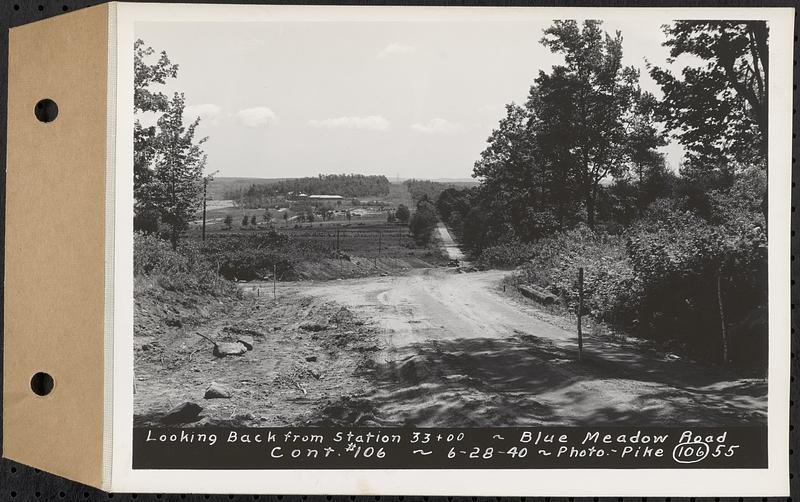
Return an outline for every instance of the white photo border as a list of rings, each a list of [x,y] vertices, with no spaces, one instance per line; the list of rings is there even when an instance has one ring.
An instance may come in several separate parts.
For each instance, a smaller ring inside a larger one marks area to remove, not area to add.
[[[115,122],[113,177],[115,185],[113,231],[113,291],[106,299],[113,304],[113,362],[106,382],[114,388],[111,415],[111,478],[107,488],[119,492],[290,494],[524,496],[789,496],[790,276],[790,219],[794,8],[668,8],[450,7],[302,6],[111,3],[110,14],[115,25],[110,42],[116,49],[117,71],[109,70],[109,87],[116,89],[116,103],[110,102],[109,124]],[[657,16],[667,21],[678,19],[730,19],[767,20],[770,32],[769,147],[769,249],[768,469],[537,469],[269,470],[153,470],[132,468],[133,422],[133,110],[133,51],[136,22],[284,22],[288,21],[347,22],[467,20],[484,22],[579,18],[630,19],[638,16],[650,20]]]

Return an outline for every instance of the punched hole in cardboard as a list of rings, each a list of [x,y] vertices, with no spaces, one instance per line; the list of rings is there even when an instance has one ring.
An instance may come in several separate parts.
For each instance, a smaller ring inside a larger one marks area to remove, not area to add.
[[[34,114],[39,121],[45,123],[53,122],[58,117],[58,106],[53,100],[46,98],[37,102],[34,109]]]
[[[50,374],[43,372],[38,372],[33,375],[30,383],[32,391],[39,396],[46,396],[51,393],[54,387],[54,380]]]

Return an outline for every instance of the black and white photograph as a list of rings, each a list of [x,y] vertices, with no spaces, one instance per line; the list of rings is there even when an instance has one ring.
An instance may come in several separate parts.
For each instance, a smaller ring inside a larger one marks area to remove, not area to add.
[[[572,17],[448,21],[446,14],[427,21],[136,21],[134,49],[133,210],[134,342],[133,424],[135,428],[296,427],[422,428],[587,427],[731,427],[767,425],[770,334],[768,288],[770,23],[762,19],[606,18]]]

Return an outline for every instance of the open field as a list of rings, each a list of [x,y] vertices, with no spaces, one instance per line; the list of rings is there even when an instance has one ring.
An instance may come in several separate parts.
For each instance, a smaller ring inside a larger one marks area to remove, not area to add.
[[[285,200],[276,208],[246,209],[231,201],[209,201],[206,217],[206,237],[209,242],[229,248],[241,255],[254,256],[266,252],[263,240],[253,238],[276,232],[285,242],[277,249],[270,250],[275,257],[283,257],[283,271],[287,263],[291,265],[290,274],[277,269],[279,280],[348,278],[399,273],[412,269],[433,267],[448,264],[448,259],[437,232],[428,246],[419,246],[413,241],[407,225],[388,221],[388,214],[394,212],[399,204],[412,205],[412,199],[405,184],[392,183],[389,195],[379,202],[364,197],[362,202],[350,200],[333,201]],[[190,226],[187,237],[198,242],[202,237],[202,212]],[[272,276],[272,267],[270,263],[267,269],[254,274],[260,277]],[[226,217],[230,217],[230,225],[225,223]],[[314,215],[310,222],[309,212]]]
[[[242,218],[248,217],[248,225],[243,228],[251,228],[250,219],[256,216],[256,228],[287,227],[299,224],[316,225],[334,222],[355,224],[364,223],[387,222],[389,212],[394,212],[400,204],[413,209],[413,200],[405,185],[401,183],[390,183],[390,193],[382,197],[366,196],[347,198],[337,201],[290,200],[283,196],[270,197],[271,203],[267,206],[259,208],[245,208],[238,201],[209,196],[206,213],[206,222],[207,232],[227,229],[224,221],[227,215],[231,217],[233,228],[242,228]],[[222,178],[215,190],[228,190],[232,187],[249,186],[250,179],[230,178]],[[202,212],[198,212],[191,224],[193,230],[202,226]],[[306,217],[310,211],[314,213],[314,221],[307,221]],[[260,180],[274,183],[282,180]],[[322,213],[327,213],[324,219]]]

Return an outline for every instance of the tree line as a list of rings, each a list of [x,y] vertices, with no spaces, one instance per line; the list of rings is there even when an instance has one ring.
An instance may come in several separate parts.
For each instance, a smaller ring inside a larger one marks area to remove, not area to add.
[[[310,177],[282,180],[267,184],[253,184],[246,189],[242,188],[230,191],[225,194],[226,199],[238,201],[246,208],[256,208],[268,206],[275,197],[285,197],[290,193],[296,196],[301,193],[323,195],[339,195],[346,198],[359,197],[377,197],[389,195],[389,182],[386,177],[381,175],[342,174],[320,175],[316,177]]]

